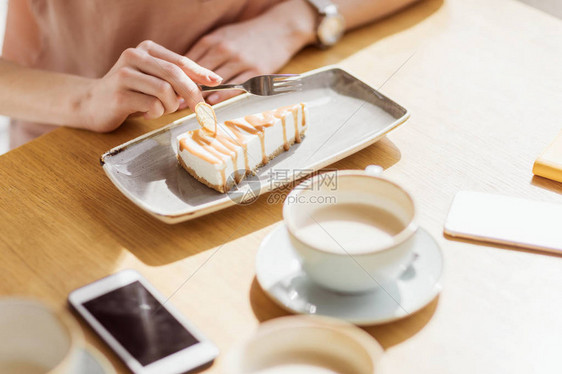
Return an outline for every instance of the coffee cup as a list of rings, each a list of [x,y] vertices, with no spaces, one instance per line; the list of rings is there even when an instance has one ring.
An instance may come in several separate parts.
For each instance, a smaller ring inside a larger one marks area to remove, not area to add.
[[[54,312],[47,306],[37,301],[27,299],[7,298],[0,301],[0,373],[7,374],[23,373],[30,374],[40,373],[59,374],[69,374],[73,371],[77,357],[77,348],[82,339],[81,333],[75,322],[69,318]]]
[[[302,264],[302,268],[312,281],[329,290],[345,293],[357,293],[369,291],[397,278],[413,260],[414,235],[417,230],[415,204],[409,193],[393,182],[381,177],[377,167],[370,167],[364,170],[333,171],[316,175],[297,186],[286,198],[283,209],[283,216],[290,240]]]
[[[225,373],[230,374],[312,374],[340,373],[371,374],[378,372],[378,367],[383,355],[383,349],[374,338],[358,327],[342,321],[331,318],[314,316],[290,316],[270,320],[261,324],[256,332],[248,339],[242,342],[229,352],[225,358]]]

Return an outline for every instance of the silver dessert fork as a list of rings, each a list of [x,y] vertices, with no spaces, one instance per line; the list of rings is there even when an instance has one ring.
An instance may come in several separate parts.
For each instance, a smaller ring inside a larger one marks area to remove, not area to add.
[[[299,74],[275,74],[273,75],[266,75],[256,76],[240,84],[224,84],[212,87],[210,86],[200,85],[201,91],[213,91],[233,89],[243,90],[254,95],[268,96],[302,90],[302,82]]]

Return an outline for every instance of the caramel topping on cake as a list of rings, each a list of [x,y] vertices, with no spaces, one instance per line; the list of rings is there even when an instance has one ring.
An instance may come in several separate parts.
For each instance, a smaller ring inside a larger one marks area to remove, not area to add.
[[[248,115],[242,119],[227,121],[223,124],[217,125],[216,118],[212,107],[201,102],[196,108],[197,118],[202,128],[190,132],[191,136],[180,139],[180,151],[185,150],[198,157],[212,164],[220,164],[231,159],[236,170],[238,151],[241,147],[244,153],[246,170],[249,171],[248,160],[247,142],[252,136],[257,135],[261,141],[262,163],[268,163],[264,140],[265,129],[274,125],[276,119],[281,119],[283,128],[283,148],[288,151],[289,147],[285,131],[285,117],[288,112],[292,113],[294,121],[295,139],[297,143],[301,141],[297,120],[299,106],[303,111],[303,122],[304,120],[304,104],[298,104],[267,111],[257,115]]]

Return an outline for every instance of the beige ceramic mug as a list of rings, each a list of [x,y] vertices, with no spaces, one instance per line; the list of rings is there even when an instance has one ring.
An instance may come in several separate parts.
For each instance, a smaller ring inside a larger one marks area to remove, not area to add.
[[[5,374],[70,374],[77,358],[77,348],[82,341],[82,335],[75,322],[67,317],[59,315],[42,303],[30,299],[6,298],[0,300],[0,373]]]
[[[289,316],[270,320],[261,324],[256,332],[251,338],[237,346],[227,354],[224,365],[226,374],[333,374],[337,373],[354,374],[375,374],[383,353],[383,349],[374,338],[361,329],[346,322],[327,317],[309,316]]]
[[[303,269],[314,282],[323,287],[334,291],[346,293],[356,293],[372,290],[387,282],[395,280],[407,267],[413,258],[414,235],[417,230],[415,204],[409,193],[398,185],[380,176],[381,169],[377,167],[370,167],[365,170],[334,171],[314,176],[295,188],[286,198],[283,209],[284,222],[288,231],[291,242],[301,261]]]

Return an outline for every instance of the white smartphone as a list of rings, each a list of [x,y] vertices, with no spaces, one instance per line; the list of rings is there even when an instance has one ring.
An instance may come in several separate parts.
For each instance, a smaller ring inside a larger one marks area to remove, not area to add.
[[[134,373],[143,374],[161,373],[181,373],[194,369],[212,361],[218,354],[218,349],[178,312],[165,299],[147,280],[134,270],[124,270],[70,292],[68,299],[69,303],[88,323],[103,340],[109,345]]]
[[[444,229],[445,233],[452,236],[485,241],[559,253],[562,251],[562,204],[551,203],[480,192],[462,191],[457,193],[451,205]]]

